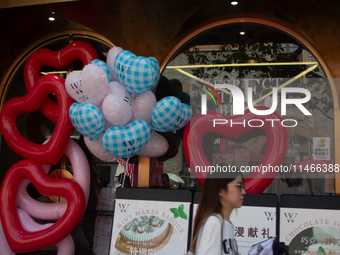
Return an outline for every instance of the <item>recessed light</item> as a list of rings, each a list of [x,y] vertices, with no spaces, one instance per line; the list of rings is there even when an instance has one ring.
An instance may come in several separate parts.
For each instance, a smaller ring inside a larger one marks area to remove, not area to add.
[[[233,6],[238,5],[238,1],[233,1],[232,0],[231,5],[235,5]]]
[[[50,22],[51,21],[54,21],[56,19],[53,17],[49,17]]]
[[[245,33],[246,32],[242,31],[241,30],[240,35],[245,35]]]

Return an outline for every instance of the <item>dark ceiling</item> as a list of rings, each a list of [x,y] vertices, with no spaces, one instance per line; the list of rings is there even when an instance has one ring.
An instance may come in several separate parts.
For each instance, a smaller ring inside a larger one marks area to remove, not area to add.
[[[240,4],[233,8],[228,0],[131,0],[127,1],[109,0],[86,0],[76,1],[38,0],[29,2],[35,5],[7,8],[9,4],[22,5],[28,2],[23,0],[0,1],[0,27],[1,31],[0,64],[0,79],[2,80],[6,71],[20,54],[33,43],[44,37],[63,31],[77,30],[86,31],[93,31],[103,36],[113,43],[133,52],[137,55],[154,56],[161,62],[167,52],[181,36],[207,22],[223,18],[231,18],[235,16],[254,16],[280,20],[293,25],[303,34],[320,53],[326,61],[335,77],[340,77],[340,56],[339,47],[340,37],[338,33],[340,26],[339,18],[340,8],[339,2],[335,0],[318,1],[314,0],[239,0]],[[274,38],[281,42],[282,34],[269,31],[262,27],[253,27],[253,36],[263,40]],[[231,29],[224,32],[223,37],[213,37],[218,42],[226,42],[237,34]],[[47,19],[52,15],[57,19],[52,22]]]

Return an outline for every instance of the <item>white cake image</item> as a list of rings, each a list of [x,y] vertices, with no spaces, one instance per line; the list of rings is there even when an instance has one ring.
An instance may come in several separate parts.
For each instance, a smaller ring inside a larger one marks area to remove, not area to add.
[[[126,224],[120,232],[120,241],[125,243],[133,247],[146,248],[151,248],[159,244],[170,234],[170,230],[171,226],[166,220],[155,216],[150,216],[146,215],[135,218]]]
[[[325,226],[321,227],[313,227],[313,236],[316,242],[316,243],[309,246],[306,253],[302,253],[307,255],[314,254],[318,254],[318,252],[320,248],[324,250],[325,254],[337,253],[338,255],[340,252],[340,230],[332,227]]]

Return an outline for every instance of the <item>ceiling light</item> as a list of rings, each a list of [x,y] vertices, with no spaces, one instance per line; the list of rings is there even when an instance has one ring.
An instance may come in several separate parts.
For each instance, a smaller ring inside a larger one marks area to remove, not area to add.
[[[238,1],[233,1],[232,0],[231,5],[235,5],[233,6],[238,5]]]
[[[245,33],[246,32],[242,31],[241,30],[240,35],[245,35]]]
[[[53,17],[49,17],[50,22],[51,21],[54,21],[56,19]]]

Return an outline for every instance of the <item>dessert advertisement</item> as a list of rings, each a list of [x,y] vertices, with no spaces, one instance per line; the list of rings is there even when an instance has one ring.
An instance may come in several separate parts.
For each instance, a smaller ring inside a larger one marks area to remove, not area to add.
[[[247,206],[243,206],[232,212],[230,219],[234,226],[235,232],[235,236],[237,241],[239,253],[242,254],[247,254],[253,245],[264,241],[272,237],[276,237],[276,207],[265,207]]]
[[[289,254],[291,255],[295,254],[318,255],[331,255],[340,254],[340,218],[338,210],[315,209],[309,208],[280,208],[280,241],[289,246]]]
[[[146,200],[116,199],[110,249],[110,255],[121,255],[125,254],[134,255],[141,255],[158,254],[156,255],[185,254],[187,251],[189,222],[190,206],[190,202],[170,202]]]

